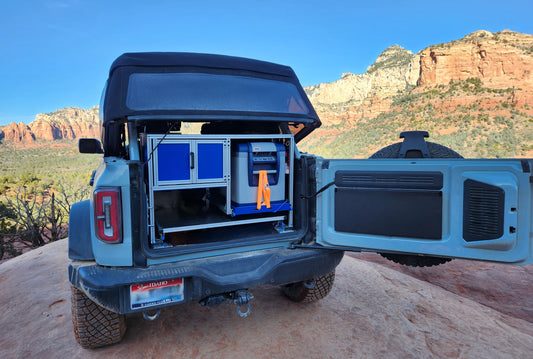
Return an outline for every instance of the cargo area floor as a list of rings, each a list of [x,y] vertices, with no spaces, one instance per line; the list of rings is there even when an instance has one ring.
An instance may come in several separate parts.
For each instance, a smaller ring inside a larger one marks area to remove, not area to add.
[[[156,221],[159,231],[163,233],[171,233],[212,228],[218,228],[232,226],[237,226],[255,223],[274,222],[282,221],[286,219],[286,212],[233,216],[227,215],[217,208],[210,208],[208,211],[192,214],[181,211],[165,210],[156,212]]]
[[[200,244],[222,242],[232,240],[252,239],[263,238],[267,236],[274,236],[283,237],[283,233],[279,233],[275,228],[273,223],[264,222],[262,223],[257,223],[233,227],[211,228],[196,230],[164,233],[164,242],[174,246]]]

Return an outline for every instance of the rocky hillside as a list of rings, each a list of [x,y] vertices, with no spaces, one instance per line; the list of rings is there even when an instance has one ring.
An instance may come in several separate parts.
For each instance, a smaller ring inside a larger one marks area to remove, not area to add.
[[[2,142],[7,141],[16,145],[28,145],[40,140],[50,141],[64,139],[74,139],[82,137],[99,137],[98,118],[98,107],[96,106],[88,110],[84,109],[70,107],[58,110],[52,113],[38,114],[33,122],[28,125],[21,123],[17,124],[13,122],[0,130],[0,138]]]
[[[352,73],[344,73],[339,81],[311,86],[305,89],[312,103],[319,109],[331,107],[336,107],[342,109],[348,106],[359,106],[365,104],[373,98],[387,98],[416,86],[420,71],[420,62],[417,56],[397,45],[394,45],[384,51],[368,69],[366,73],[361,75],[356,75]]]
[[[407,130],[428,130],[432,140],[448,146],[468,157],[533,157],[533,35],[523,34],[506,30],[495,34],[485,31],[477,31],[457,41],[431,46],[414,55],[397,45],[385,50],[363,75],[345,74],[336,82],[305,88],[322,120],[323,126],[309,137],[300,147],[311,152],[330,157],[365,158],[381,148],[398,140],[398,133]]]

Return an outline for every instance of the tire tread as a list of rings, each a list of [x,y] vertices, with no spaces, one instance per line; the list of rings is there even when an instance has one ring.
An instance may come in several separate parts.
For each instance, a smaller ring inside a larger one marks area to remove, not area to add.
[[[322,276],[319,276],[314,279],[315,285],[311,288],[303,284],[305,282],[299,282],[283,286],[283,292],[289,299],[295,302],[306,303],[314,302],[324,298],[329,294],[334,284],[335,276],[335,271]],[[307,283],[311,284],[313,280],[308,280]]]
[[[110,311],[98,305],[90,299],[78,288],[71,286],[72,318],[75,336],[77,341],[83,348],[88,349],[96,348],[117,343],[121,341],[126,331],[125,316]]]

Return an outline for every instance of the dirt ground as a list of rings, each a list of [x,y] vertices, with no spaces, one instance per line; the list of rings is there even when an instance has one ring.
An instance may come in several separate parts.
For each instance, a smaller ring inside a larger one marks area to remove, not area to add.
[[[159,319],[152,322],[145,321],[140,315],[127,316],[128,330],[121,344],[94,350],[84,350],[79,347],[73,335],[70,311],[70,292],[67,274],[67,242],[63,239],[0,264],[0,301],[3,312],[0,316],[0,358],[100,358],[170,358],[384,358],[530,358],[533,350],[533,323],[531,319],[533,305],[532,266],[517,267],[454,261],[444,266],[405,273],[378,263],[380,259],[370,254],[346,256],[338,268],[335,286],[329,296],[319,302],[305,305],[287,301],[276,286],[253,289],[252,312],[248,318],[239,318],[234,304],[208,308],[192,303],[164,309]],[[494,309],[502,306],[507,314]],[[507,293],[501,281],[506,283]]]

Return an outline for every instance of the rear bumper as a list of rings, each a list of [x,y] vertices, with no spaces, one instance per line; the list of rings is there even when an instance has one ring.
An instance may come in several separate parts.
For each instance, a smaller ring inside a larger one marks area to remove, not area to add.
[[[69,279],[72,284],[83,291],[90,298],[99,305],[112,311],[123,314],[139,311],[131,309],[130,298],[130,285],[179,278],[183,278],[185,287],[183,303],[197,301],[212,295],[230,292],[241,289],[247,289],[267,284],[280,285],[301,281],[332,272],[340,262],[344,252],[340,250],[275,248],[242,253],[156,265],[145,268],[132,267],[122,268],[103,267],[91,262],[73,262],[69,264]]]

